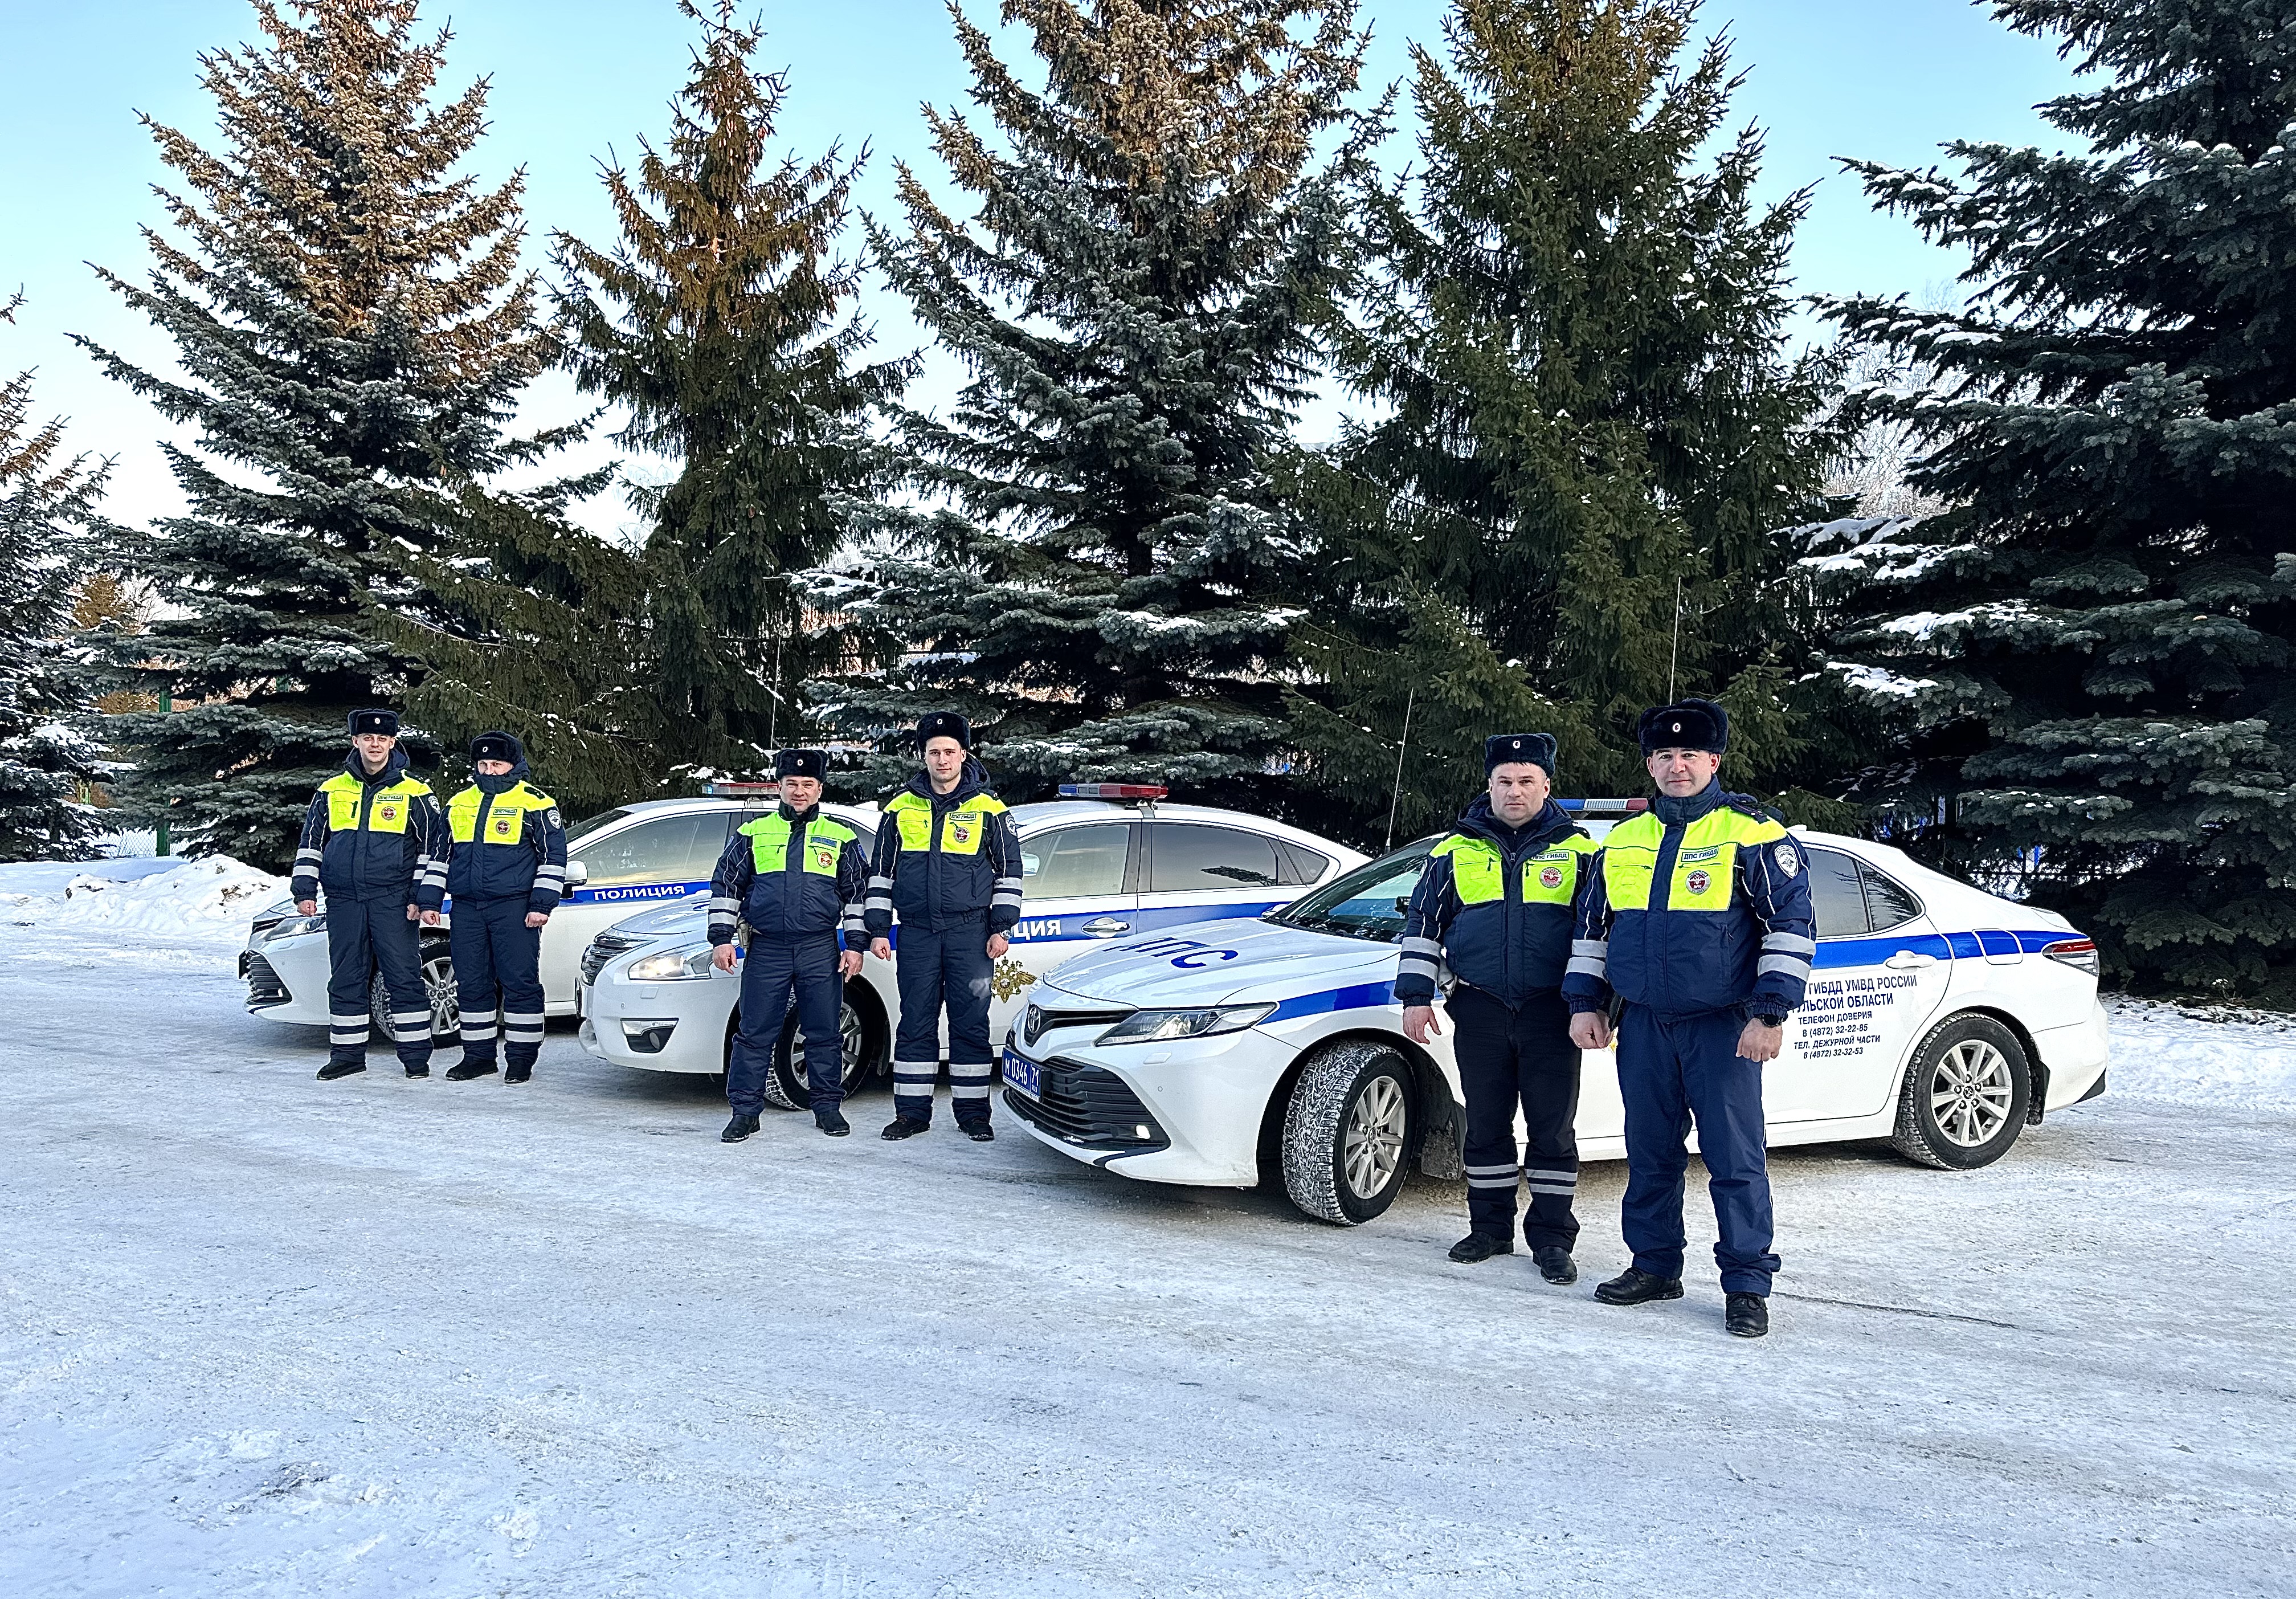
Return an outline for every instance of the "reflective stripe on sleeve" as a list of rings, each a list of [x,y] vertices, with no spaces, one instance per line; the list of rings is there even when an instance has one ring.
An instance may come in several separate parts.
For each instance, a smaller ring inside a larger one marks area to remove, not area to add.
[[[1769,932],[1763,937],[1761,947],[1764,951],[1798,955],[1807,957],[1813,956],[1816,947],[1814,939],[1786,932]]]
[[[1407,955],[1415,954],[1440,958],[1444,950],[1439,941],[1427,938],[1407,937],[1402,939],[1399,947]]]
[[[1767,955],[1760,957],[1757,965],[1757,974],[1783,973],[1806,979],[1811,969],[1811,963],[1801,956],[1781,955]]]

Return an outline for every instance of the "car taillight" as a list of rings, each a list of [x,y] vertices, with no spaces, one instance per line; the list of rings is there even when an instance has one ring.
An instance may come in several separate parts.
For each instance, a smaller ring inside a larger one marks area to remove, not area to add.
[[[2093,977],[2100,975],[2100,960],[2095,944],[2088,938],[2055,942],[2044,947],[2041,953],[2050,958],[2081,971]]]

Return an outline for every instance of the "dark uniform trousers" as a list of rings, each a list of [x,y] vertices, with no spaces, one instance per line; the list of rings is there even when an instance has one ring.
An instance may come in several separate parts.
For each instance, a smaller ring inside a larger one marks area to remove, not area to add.
[[[527,894],[488,899],[458,899],[453,903],[449,931],[452,960],[456,978],[464,1063],[493,1062],[499,1035],[508,1067],[530,1070],[537,1057],[545,1032],[544,992],[538,969],[541,930],[527,928],[524,920],[531,906]]]
[[[939,1018],[944,1006],[947,1013],[953,1111],[961,1128],[984,1124],[991,1119],[992,1060],[988,1019],[992,964],[986,951],[988,935],[985,914],[939,933],[905,923],[901,928],[897,972],[900,1002],[900,1021],[894,1052],[894,1098],[897,1116],[929,1123],[939,1053]]]
[[[370,1020],[370,972],[379,969],[387,994],[398,1057],[406,1067],[427,1069],[432,1052],[431,1013],[420,967],[420,936],[416,922],[408,919],[406,894],[370,900],[331,896],[325,904],[330,967],[331,1063],[365,1062]]]
[[[1771,1249],[1775,1229],[1767,1170],[1760,1065],[1736,1054],[1746,1016],[1734,1009],[1669,1017],[1630,1004],[1620,1019],[1617,1049],[1630,1174],[1622,1208],[1622,1233],[1637,1267],[1662,1277],[1682,1276],[1685,1240],[1683,1208],[1688,1157],[1685,1141],[1694,1121],[1718,1227],[1715,1254],[1724,1291],[1768,1294],[1780,1260]]]
[[[1466,1098],[1467,1120],[1464,1152],[1472,1230],[1490,1238],[1509,1238],[1513,1235],[1519,1176],[1527,1180],[1531,1200],[1522,1229],[1529,1246],[1573,1248],[1579,1227],[1572,1209],[1578,1169],[1574,1123],[1580,1085],[1580,1051],[1569,1038],[1570,1012],[1558,991],[1536,991],[1514,1010],[1492,995],[1462,983],[1455,988],[1447,1006],[1455,1030],[1454,1053]],[[1519,1103],[1525,1128],[1525,1143],[1519,1158],[1513,1123]]]
[[[741,1029],[728,1064],[727,1095],[730,1107],[735,1114],[755,1116],[763,1112],[767,1074],[771,1069],[793,994],[797,1008],[812,1110],[836,1110],[842,1101],[842,980],[839,973],[840,934],[834,931],[792,938],[752,934],[742,962]]]

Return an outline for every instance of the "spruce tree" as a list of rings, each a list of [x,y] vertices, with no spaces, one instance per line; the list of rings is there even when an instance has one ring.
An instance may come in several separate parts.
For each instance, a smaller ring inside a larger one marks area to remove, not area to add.
[[[2296,41],[2284,8],[2226,0],[2006,0],[1995,12],[2016,32],[2054,37],[2096,86],[2045,105],[2046,119],[2088,150],[2070,153],[1964,143],[1945,146],[1958,170],[1899,171],[1854,162],[1873,196],[1939,243],[1971,251],[1968,305],[1943,311],[1861,298],[1832,308],[1846,331],[1939,376],[1931,393],[1866,392],[1860,413],[1912,429],[1924,450],[1911,481],[1950,508],[1916,523],[1849,529],[1816,556],[1862,612],[1842,638],[1843,676],[1898,719],[1902,760],[1873,783],[1918,850],[2063,912],[2099,940],[2112,972],[2143,987],[2296,998],[2296,825],[2288,794],[2296,769],[2296,568],[2285,513],[2296,481],[2296,328],[2289,320],[2286,261],[2296,258],[2296,165],[2284,141],[2296,114]]]
[[[834,659],[835,637],[808,625],[792,573],[826,561],[843,536],[837,498],[868,492],[877,480],[868,411],[898,392],[909,364],[860,365],[873,337],[854,312],[861,265],[834,254],[865,153],[847,162],[835,147],[813,159],[768,158],[786,78],[755,68],[762,31],[734,21],[734,0],[718,0],[713,11],[678,0],[702,36],[663,149],[642,140],[635,172],[610,166],[603,177],[622,234],[610,251],[560,233],[555,253],[565,279],[559,303],[573,336],[569,365],[581,387],[627,413],[621,445],[677,462],[674,480],[633,492],[633,504],[652,521],[644,545],[647,670],[676,758],[746,769],[768,761],[773,745],[803,734],[795,686]]]
[[[1349,110],[1362,48],[1348,0],[1009,0],[1003,15],[1025,29],[1044,80],[1041,90],[998,58],[988,35],[954,10],[976,102],[995,134],[953,111],[926,113],[936,148],[972,214],[955,216],[913,169],[898,172],[907,231],[871,228],[882,268],[969,378],[947,417],[901,412],[895,423],[919,500],[881,503],[861,525],[884,541],[870,570],[824,586],[821,596],[885,640],[882,671],[823,685],[842,726],[882,734],[939,705],[972,716],[1013,798],[1070,777],[1163,779],[1201,794],[1247,795],[1287,746],[1281,689],[1305,537],[1276,481],[1290,426],[1317,357],[1308,318],[1346,262],[1344,184],[1377,129]]]
[[[491,189],[458,169],[484,132],[485,79],[443,103],[434,98],[450,35],[415,38],[416,0],[253,0],[264,43],[202,55],[202,85],[216,101],[221,147],[211,152],[181,132],[144,119],[183,188],[160,193],[174,233],[144,230],[156,263],[143,283],[104,271],[103,280],[174,341],[176,372],[151,370],[83,339],[103,368],[198,436],[191,448],[163,445],[188,511],[156,522],[133,554],[167,607],[147,630],[111,642],[122,679],[176,696],[176,713],[117,718],[119,736],[139,758],[129,792],[168,811],[193,852],[224,851],[276,868],[288,860],[310,789],[340,762],[348,709],[399,701],[424,668],[384,622],[423,603],[408,558],[450,554],[457,532],[437,514],[437,497],[554,448],[564,433],[512,439],[504,431],[519,390],[545,358],[530,275],[519,267],[521,174]]]
[[[1788,352],[1788,250],[1807,195],[1756,205],[1763,139],[1751,127],[1717,144],[1735,83],[1721,38],[1682,66],[1695,17],[1693,0],[1459,0],[1444,22],[1446,50],[1413,49],[1420,155],[1411,172],[1365,196],[1365,282],[1333,340],[1341,377],[1374,407],[1301,481],[1328,537],[1312,567],[1324,586],[1301,643],[1317,683],[1295,697],[1295,717],[1314,774],[1364,821],[1386,813],[1406,709],[1414,723],[1400,805],[1406,830],[1435,824],[1480,780],[1482,735],[1529,725],[1560,735],[1563,780],[1573,791],[1643,792],[1631,731],[1641,709],[1675,693],[1719,696],[1733,710],[1739,780],[1786,778],[1813,742],[1813,707],[1792,685],[1807,666],[1792,554],[1769,531],[1818,508],[1832,440],[1816,422],[1830,399],[1833,357]]]
[[[80,455],[64,456],[62,422],[32,422],[32,374],[25,372],[0,387],[0,861],[83,858],[101,831],[99,820],[78,799],[79,789],[102,775],[97,749],[73,723],[89,709],[85,685],[63,652],[71,631],[75,588],[87,569],[95,511],[110,468]],[[0,324],[12,324],[22,296],[0,303]]]

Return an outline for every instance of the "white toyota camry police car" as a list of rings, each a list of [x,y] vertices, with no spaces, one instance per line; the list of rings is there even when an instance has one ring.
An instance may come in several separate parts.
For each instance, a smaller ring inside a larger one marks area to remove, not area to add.
[[[1018,805],[1011,811],[1021,842],[1024,906],[1007,953],[992,972],[991,1037],[1003,1036],[1033,984],[1081,951],[1177,925],[1250,920],[1362,865],[1365,856],[1304,830],[1232,810],[1159,803],[1166,791],[1152,785],[1070,784],[1060,801]],[[685,1073],[723,1073],[736,1026],[739,980],[709,965],[705,897],[625,920],[595,939],[582,958],[582,1043],[595,1054],[632,1068]],[[848,982],[844,1013],[845,1078],[849,1089],[890,1068],[890,1037],[898,1012],[894,962],[864,959],[862,976]],[[792,1047],[793,1017],[767,1079],[767,1098],[785,1106],[804,1103],[802,1051]],[[841,818],[872,839],[876,817],[840,813]]]
[[[1456,1178],[1464,1111],[1447,1029],[1423,1049],[1406,1039],[1393,986],[1403,914],[1437,834],[1382,857],[1259,920],[1171,927],[1088,952],[1034,988],[1003,1050],[1004,1103],[1040,1141],[1072,1157],[1130,1177],[1181,1184],[1246,1186],[1280,1170],[1289,1195],[1310,1216],[1360,1224],[1389,1207],[1414,1161],[1431,1176]],[[2108,1047],[2095,945],[2057,915],[1995,897],[1923,867],[1885,844],[1799,829],[1809,858],[1818,943],[1807,1003],[1788,1025],[1784,1052],[1763,1073],[1770,1144],[1887,1137],[1911,1158],[1937,1167],[1976,1168],[2000,1158],[2029,1121],[2103,1092]],[[1577,1124],[1582,1160],[1623,1157],[1623,1115],[1613,1055],[1588,1054]],[[1598,834],[1644,801],[1579,802]]]
[[[636,909],[703,893],[732,830],[770,809],[778,796],[775,784],[715,784],[702,797],[633,803],[585,819],[568,827],[568,892],[543,931],[539,957],[546,1015],[572,1016],[579,1004],[579,961],[593,938]],[[316,916],[299,916],[291,900],[282,900],[256,914],[240,962],[250,1012],[274,1021],[326,1026],[328,973],[324,903]],[[455,1041],[459,1025],[444,920],[439,927],[423,929],[421,955],[431,1007],[434,1038],[443,1046]],[[828,804],[824,809],[869,835],[875,824],[875,808]],[[372,989],[374,1037],[380,1042],[390,1038],[387,1004],[378,983]]]

